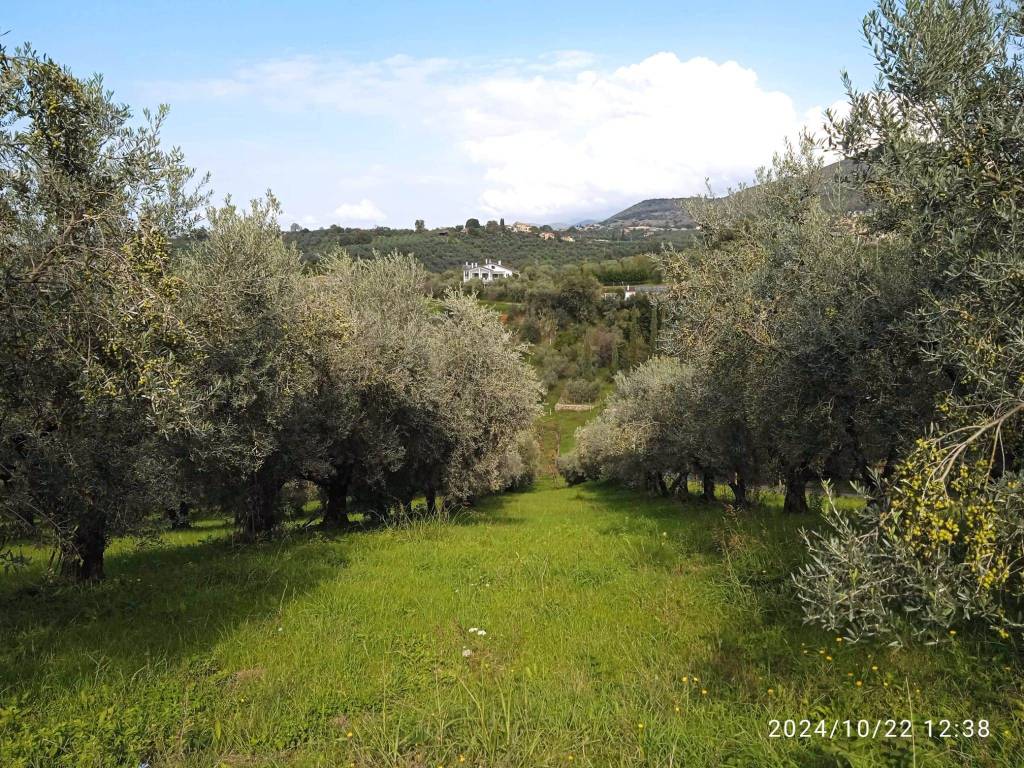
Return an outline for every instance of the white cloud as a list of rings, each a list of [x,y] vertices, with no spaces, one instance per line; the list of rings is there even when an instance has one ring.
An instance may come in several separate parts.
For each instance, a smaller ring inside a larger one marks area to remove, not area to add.
[[[541,69],[564,70],[577,70],[595,65],[598,61],[598,57],[591,52],[579,50],[560,50],[541,56],[537,68]]]
[[[352,223],[361,224],[378,224],[387,219],[386,215],[376,204],[367,198],[364,198],[357,203],[343,203],[334,209],[334,214],[340,219],[339,224],[348,224]]]
[[[308,109],[324,109],[356,114],[398,114],[404,99],[435,87],[460,66],[458,62],[442,58],[415,59],[404,55],[395,55],[379,61],[355,62],[342,57],[301,55],[285,59],[271,59],[239,68],[229,77],[208,78],[191,81],[151,82],[145,88],[152,96],[171,101],[199,100],[212,101],[233,97],[257,100],[282,111],[298,111]]]
[[[303,215],[298,215],[284,210],[278,218],[279,224],[284,228],[290,227],[293,224],[298,224],[305,227],[314,227],[319,221],[317,217],[309,214]]]
[[[756,72],[733,61],[719,63],[704,57],[684,59],[665,51],[619,68],[601,68],[597,57],[586,51],[564,50],[527,60],[417,59],[402,55],[366,63],[337,58],[305,56],[267,61],[238,70],[231,76],[171,85],[173,98],[247,99],[284,112],[311,110],[348,114],[338,131],[368,115],[391,122],[406,157],[430,134],[435,144],[455,149],[441,167],[425,148],[422,162],[402,162],[382,167],[380,153],[361,168],[336,168],[333,176],[349,196],[388,195],[389,204],[430,176],[452,179],[447,189],[475,189],[475,204],[488,216],[549,220],[616,208],[649,197],[693,195],[703,192],[707,178],[716,192],[751,177],[755,167],[768,163],[787,137],[794,138],[803,127],[820,128],[822,108],[796,104],[790,95],[762,87]],[[369,198],[341,205],[333,212],[347,222],[380,223],[386,216]],[[455,221],[475,212],[452,209],[451,218]]]
[[[623,200],[696,194],[703,191],[706,178],[717,191],[749,177],[753,169],[769,161],[786,137],[794,137],[815,113],[801,113],[787,94],[762,89],[755,72],[734,62],[718,63],[701,57],[683,61],[671,53],[658,53],[632,65],[605,72],[587,70],[570,77],[510,77],[485,80],[454,91],[454,100],[459,106],[461,143],[470,158],[483,169],[484,183],[480,201],[489,213],[509,212],[543,218],[566,212],[599,209]]]

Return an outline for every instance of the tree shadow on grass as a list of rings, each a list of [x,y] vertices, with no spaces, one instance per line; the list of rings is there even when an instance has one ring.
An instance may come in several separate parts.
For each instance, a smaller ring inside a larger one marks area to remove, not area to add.
[[[663,532],[670,533],[677,544],[681,543],[695,553],[707,553],[714,549],[713,530],[723,520],[724,504],[708,503],[695,497],[685,498],[669,498],[649,495],[635,489],[626,488],[607,482],[587,482],[576,487],[576,498],[600,509],[611,509],[623,513],[618,521],[598,528],[600,533],[610,535],[660,536]]]
[[[449,519],[448,524],[460,527],[469,527],[483,525],[508,526],[516,526],[525,524],[527,521],[523,518],[510,515],[493,513],[485,513],[482,512],[462,514]]]
[[[23,578],[0,584],[0,690],[37,687],[43,679],[66,684],[94,675],[99,668],[130,674],[153,663],[172,663],[209,654],[219,641],[247,622],[260,632],[294,600],[311,591],[346,567],[349,551],[361,535],[378,530],[383,526],[358,524],[339,528],[320,527],[313,518],[263,542],[237,543],[231,539],[232,523],[205,519],[190,531],[172,534],[158,544],[133,548],[123,541],[106,556],[107,579],[99,584],[78,586]],[[501,505],[488,503],[451,517],[444,526],[521,525],[525,520],[502,512]],[[202,537],[184,544],[176,536]],[[414,521],[410,525],[424,525],[431,521]]]
[[[155,663],[171,663],[208,654],[219,641],[245,622],[262,622],[277,614],[289,602],[310,591],[345,565],[345,542],[309,541],[288,536],[276,541],[237,546],[224,536],[189,544],[169,543],[111,553],[107,559],[107,579],[99,585],[74,586],[44,582],[0,592],[0,690],[36,687],[44,680],[64,685],[92,675],[103,669],[129,674]]]
[[[627,513],[620,521],[599,529],[604,534],[660,535],[664,532],[669,533],[677,544],[694,553],[710,555],[721,554],[723,533],[757,534],[790,539],[798,538],[797,530],[815,525],[819,519],[816,515],[784,515],[781,511],[781,501],[770,493],[763,494],[760,500],[748,507],[737,509],[731,507],[731,492],[719,487],[716,502],[707,502],[694,493],[681,497],[662,497],[623,487],[610,482],[589,482],[578,485],[576,497],[599,508],[608,508]]]

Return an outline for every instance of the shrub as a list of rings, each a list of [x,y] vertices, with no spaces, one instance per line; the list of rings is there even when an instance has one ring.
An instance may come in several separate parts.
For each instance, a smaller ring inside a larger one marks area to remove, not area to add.
[[[540,448],[532,432],[526,431],[519,436],[517,443],[509,448],[504,462],[501,468],[499,482],[500,490],[508,490],[517,491],[526,489],[535,481],[540,469]]]
[[[877,637],[898,641],[907,636],[933,640],[971,624],[986,624],[1004,638],[1024,628],[1024,565],[1018,555],[1024,548],[1024,509],[1020,475],[1008,474],[992,483],[985,461],[961,464],[949,482],[934,478],[934,445],[921,441],[912,456],[899,467],[892,482],[862,510],[840,513],[829,495],[824,515],[824,529],[804,534],[811,560],[793,576],[807,620],[852,638]]]
[[[596,381],[590,381],[583,379],[572,379],[566,383],[561,396],[562,401],[571,404],[585,404],[592,403],[599,397],[601,389],[600,383]]]
[[[538,344],[541,340],[541,330],[539,324],[534,320],[530,319],[526,319],[519,325],[519,335],[522,341],[533,344]]]
[[[581,463],[578,454],[574,452],[572,453],[558,456],[556,460],[557,469],[559,473],[568,485],[572,486],[583,482],[589,479]]]

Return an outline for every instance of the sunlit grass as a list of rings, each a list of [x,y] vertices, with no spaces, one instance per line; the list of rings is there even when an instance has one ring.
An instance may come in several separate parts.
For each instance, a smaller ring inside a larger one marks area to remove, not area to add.
[[[999,653],[986,660],[980,640],[958,639],[941,648],[904,650],[850,645],[801,624],[787,587],[800,522],[768,509],[724,520],[721,506],[681,505],[599,485],[565,488],[545,480],[534,491],[492,498],[459,520],[330,537],[297,532],[258,546],[231,547],[224,524],[207,520],[191,532],[167,534],[161,547],[140,552],[124,541],[109,556],[109,582],[96,589],[29,587],[39,570],[6,584],[0,670],[5,714],[0,715],[0,765],[217,765],[487,765],[844,765],[825,750],[864,750],[902,760],[909,743],[772,741],[766,737],[769,717],[856,718],[914,717],[989,718],[995,735],[986,740],[914,744],[920,765],[1020,765],[1017,668]]]

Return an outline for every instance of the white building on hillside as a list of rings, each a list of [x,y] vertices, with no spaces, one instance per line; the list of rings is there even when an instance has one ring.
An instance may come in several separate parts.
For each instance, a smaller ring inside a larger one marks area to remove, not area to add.
[[[463,277],[463,282],[467,282],[474,279],[478,279],[484,282],[489,282],[500,279],[504,279],[515,276],[516,272],[502,265],[500,260],[493,262],[489,260],[482,266],[475,262],[466,262],[464,266]]]
[[[667,290],[667,286],[660,284],[653,284],[649,285],[643,285],[633,286],[627,285],[624,290],[623,300],[628,301],[634,298],[639,294],[647,295],[652,301],[659,294],[663,293]]]

